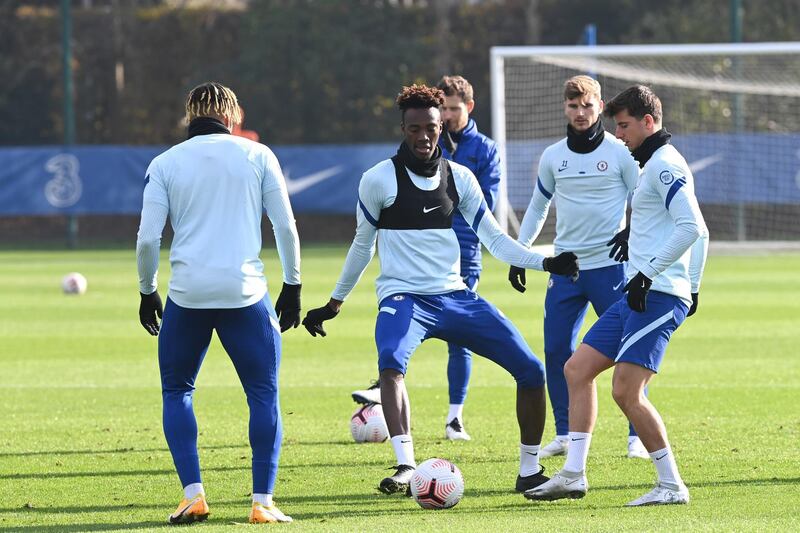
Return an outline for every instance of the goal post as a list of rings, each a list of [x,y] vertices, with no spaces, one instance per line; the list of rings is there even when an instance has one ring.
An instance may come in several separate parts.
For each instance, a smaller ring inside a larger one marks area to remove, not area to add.
[[[545,147],[566,136],[566,119],[563,113],[563,82],[571,76],[587,73],[600,81],[605,101],[637,82],[651,86],[663,103],[665,128],[673,134],[672,143],[683,153],[695,177],[697,196],[714,240],[781,240],[800,241],[800,42],[778,43],[505,47],[491,48],[492,132],[500,153],[503,176],[496,217],[514,234],[530,199],[535,182],[538,160]],[[603,118],[606,129],[613,132],[613,121]],[[551,238],[553,226],[551,219],[545,227]]]

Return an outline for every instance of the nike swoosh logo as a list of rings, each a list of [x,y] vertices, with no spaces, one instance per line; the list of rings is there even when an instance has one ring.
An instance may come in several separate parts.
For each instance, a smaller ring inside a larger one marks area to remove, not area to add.
[[[570,486],[570,485],[575,483],[581,480],[579,479],[575,479],[567,481],[563,484],[566,486]]]
[[[401,439],[400,443],[409,443],[411,442],[410,440],[402,441]]]
[[[335,175],[341,172],[343,168],[340,164],[308,175],[297,179],[290,179],[288,170],[284,171],[287,190],[289,196],[299,193],[310,187]]]
[[[611,290],[616,290],[622,285],[623,281],[620,281],[617,285],[613,286],[613,289]]]
[[[689,167],[692,173],[697,173],[714,164],[722,160],[723,158],[722,154],[717,154],[700,159],[689,164]]]
[[[571,441],[578,441],[585,440],[585,438],[572,438]]]
[[[538,451],[537,453],[528,452],[524,452],[527,453],[527,454],[532,456],[536,456],[538,455]]]
[[[660,460],[667,456],[667,453],[666,453],[659,457],[656,457],[656,460]]]
[[[194,498],[183,508],[179,510],[179,511],[172,515],[173,517],[177,518],[181,516],[190,508],[197,502],[198,498]]]
[[[558,172],[560,172],[567,169],[569,167],[562,167],[564,168],[560,168],[559,167]]]
[[[439,208],[443,206],[439,205],[431,208],[423,207],[423,213],[426,214]]]

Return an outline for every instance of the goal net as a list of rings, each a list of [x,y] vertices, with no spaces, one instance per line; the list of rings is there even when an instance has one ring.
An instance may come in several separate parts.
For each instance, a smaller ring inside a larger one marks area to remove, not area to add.
[[[601,83],[604,101],[637,82],[651,86],[663,103],[665,128],[673,134],[672,142],[687,160],[695,178],[697,196],[714,240],[800,240],[800,43],[759,43],[755,44],[534,47],[496,47],[492,49],[492,100],[493,134],[499,146],[506,177],[497,218],[507,222],[514,233],[532,195],[540,155],[547,146],[566,136],[566,119],[563,113],[563,82],[571,76],[588,73]],[[553,211],[542,238],[552,238]],[[604,118],[605,128],[613,132],[613,121]]]

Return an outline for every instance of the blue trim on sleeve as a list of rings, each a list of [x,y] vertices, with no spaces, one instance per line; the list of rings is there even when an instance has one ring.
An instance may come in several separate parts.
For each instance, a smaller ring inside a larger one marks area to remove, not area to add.
[[[549,200],[552,199],[552,193],[548,192],[544,187],[538,176],[537,178],[537,184],[538,188],[543,195]]]
[[[669,190],[666,197],[665,204],[666,209],[669,209],[670,204],[675,195],[679,190],[682,187],[686,184],[686,180],[684,178],[680,178],[675,181]]]
[[[378,226],[378,222],[374,219],[365,206],[361,200],[359,198],[359,205],[364,215],[370,224],[376,227]]]
[[[476,214],[472,227],[473,231],[477,234],[479,225],[486,212],[487,208],[487,205],[484,199],[481,204]]]

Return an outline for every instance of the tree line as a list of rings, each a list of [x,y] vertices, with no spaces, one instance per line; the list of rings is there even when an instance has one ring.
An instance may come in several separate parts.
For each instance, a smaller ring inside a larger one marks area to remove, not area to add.
[[[483,130],[490,131],[490,93],[489,48],[496,45],[578,44],[585,24],[594,23],[598,29],[598,44],[728,42],[730,0],[673,0],[654,4],[645,0],[608,0],[601,2],[570,0],[403,1],[359,0],[242,0],[236,8],[165,1],[75,0],[72,8],[73,32],[72,42],[77,142],[81,144],[171,144],[185,136],[182,114],[184,96],[194,84],[216,79],[234,88],[246,112],[245,126],[258,132],[264,142],[274,144],[382,142],[397,139],[399,117],[394,108],[394,97],[402,86],[417,82],[435,83],[442,74],[462,74],[474,84],[477,105],[474,116]],[[0,145],[59,144],[63,139],[61,32],[59,2],[43,0],[0,2],[0,107],[5,125],[0,131]],[[800,13],[794,0],[744,1],[743,41],[800,40]]]

